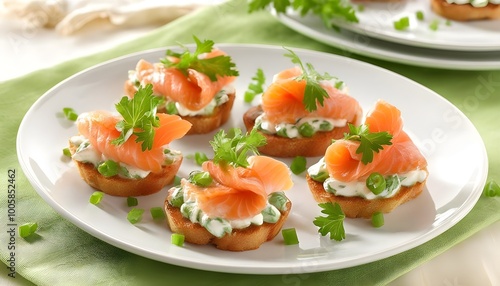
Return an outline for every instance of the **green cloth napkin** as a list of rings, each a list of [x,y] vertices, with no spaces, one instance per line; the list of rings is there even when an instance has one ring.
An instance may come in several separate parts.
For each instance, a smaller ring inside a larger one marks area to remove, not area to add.
[[[62,218],[39,197],[27,180],[19,166],[16,155],[16,134],[23,116],[32,104],[51,87],[74,73],[103,61],[133,52],[152,48],[191,42],[193,34],[203,39],[212,39],[217,43],[257,43],[306,48],[344,55],[349,53],[318,43],[287,28],[265,11],[247,15],[246,0],[235,0],[199,11],[179,19],[158,29],[143,37],[101,53],[74,60],[12,80],[0,84],[0,136],[3,145],[0,151],[2,174],[1,182],[3,193],[0,198],[0,213],[2,229],[7,226],[7,170],[16,170],[16,208],[17,222],[21,223],[35,220],[40,223],[39,236],[31,239],[16,238],[16,272],[37,285],[193,285],[197,284],[222,285],[278,285],[282,284],[309,285],[381,285],[386,284],[472,235],[481,229],[500,219],[500,199],[482,197],[470,213],[455,226],[436,238],[416,248],[383,260],[347,269],[310,274],[256,275],[224,274],[185,268],[158,262],[116,248],[93,237]],[[500,140],[498,113],[500,105],[500,71],[461,71],[421,68],[371,59],[349,54],[351,56],[394,71],[410,78],[438,92],[460,108],[473,121],[485,142],[490,160],[489,177],[500,182],[500,149],[496,145]],[[6,263],[9,256],[7,245],[9,234],[2,230],[0,252],[2,262]]]

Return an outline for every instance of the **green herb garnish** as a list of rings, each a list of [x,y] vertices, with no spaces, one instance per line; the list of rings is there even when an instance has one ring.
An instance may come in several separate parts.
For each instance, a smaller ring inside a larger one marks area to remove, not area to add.
[[[94,192],[93,192],[89,199],[89,202],[94,205],[95,205],[99,204],[102,199],[104,195],[104,193],[100,191],[96,191]]]
[[[419,21],[423,21],[424,19],[424,15],[423,11],[417,11],[416,13],[416,17]]]
[[[298,235],[297,237],[296,229],[294,228],[289,228],[287,229],[283,229],[282,231],[282,235],[284,240],[284,244],[287,245],[294,245],[299,244]]]
[[[209,173],[204,171],[193,171],[189,174],[188,181],[194,184],[202,187],[206,187],[210,185],[211,184],[213,180]]]
[[[250,133],[243,134],[240,128],[233,128],[230,132],[234,136],[228,136],[223,129],[216,133],[212,141],[210,141],[214,151],[214,155],[213,162],[217,164],[228,164],[234,167],[248,167],[249,165],[247,159],[248,153],[259,154],[257,148],[266,144],[266,138],[255,129],[252,129]]]
[[[320,1],[316,0],[253,0],[249,2],[249,13],[264,9],[269,6],[272,5],[278,13],[285,13],[288,8],[292,8],[294,10],[299,11],[301,16],[305,15],[309,12],[320,17],[326,26],[332,28],[332,19],[341,19],[346,21],[355,23],[359,22],[354,8],[349,1],[343,0],[324,0]]]
[[[314,221],[313,220],[314,225],[318,226],[319,228],[318,232],[323,236],[324,236],[330,233],[330,238],[338,241],[345,239],[345,230],[343,224],[344,218],[345,220],[345,215],[342,210],[338,203],[333,204],[329,202],[327,203],[320,203],[319,206],[324,210],[320,211],[328,216],[320,216],[316,217]]]
[[[265,76],[263,70],[260,68],[258,68],[256,73],[254,77],[250,78],[254,81],[249,84],[249,85],[247,90],[244,95],[244,101],[248,103],[252,102],[255,97],[256,96],[264,92],[264,90],[263,86],[265,82]]]
[[[383,192],[386,188],[387,183],[385,179],[381,174],[377,172],[374,172],[370,174],[366,180],[366,185],[369,190],[374,194],[377,195]]]
[[[19,226],[19,233],[20,237],[25,238],[29,236],[30,236],[36,232],[38,228],[38,224],[36,222],[34,223],[26,223]]]
[[[152,149],[155,132],[154,127],[159,127],[159,120],[156,114],[156,108],[160,101],[159,97],[153,96],[152,84],[148,84],[145,88],[140,87],[132,99],[125,96],[115,106],[117,111],[122,115],[123,119],[116,124],[116,128],[121,131],[120,136],[112,141],[113,144],[120,145],[126,142],[130,137],[133,134],[137,136],[136,143],[142,142],[141,147],[143,151]]]
[[[137,206],[138,204],[138,199],[134,197],[127,197],[127,205],[128,207]]]
[[[63,149],[62,151],[64,156],[72,158],[70,157],[72,157],[71,152],[69,148],[63,148]]]
[[[370,132],[368,126],[364,124],[357,127],[349,123],[349,133],[344,134],[344,139],[354,141],[360,141],[360,144],[356,151],[356,155],[362,153],[362,157],[361,162],[365,165],[373,161],[373,153],[378,152],[383,149],[383,145],[392,145],[391,140],[393,136],[386,131],[380,132]]]
[[[305,157],[301,156],[296,156],[292,161],[292,162],[290,166],[290,170],[296,175],[297,175],[305,171],[306,169],[307,161]]]
[[[74,110],[73,108],[66,107],[62,109],[65,116],[68,120],[75,121],[77,120],[78,116],[78,115]]]
[[[143,215],[144,211],[143,209],[133,208],[133,209],[129,211],[127,215],[127,219],[130,223],[134,224],[138,222],[142,219],[142,215]]]
[[[150,213],[153,219],[161,219],[165,218],[165,214],[163,208],[161,207],[153,207],[151,208],[150,209]]]
[[[194,159],[197,165],[201,166],[203,163],[204,162],[209,160],[206,154],[202,152],[195,152],[194,157]]]
[[[410,24],[409,19],[409,17],[403,17],[398,20],[393,22],[394,28],[397,30],[404,30],[408,28]]]
[[[439,27],[440,21],[438,19],[434,19],[429,25],[429,29],[433,31],[437,31]]]
[[[290,53],[284,56],[291,58],[292,62],[299,65],[302,71],[302,75],[296,78],[297,81],[304,80],[306,81],[306,85],[304,93],[303,104],[305,105],[305,109],[310,112],[315,111],[318,103],[323,106],[324,99],[329,97],[327,92],[320,84],[320,80],[330,80],[335,78],[327,73],[325,73],[322,75],[318,73],[310,63],[303,64],[298,55],[291,50],[284,48]]]
[[[207,40],[201,41],[195,36],[193,36],[196,46],[194,53],[191,53],[187,47],[180,45],[184,50],[181,54],[168,49],[166,53],[167,57],[162,59],[161,62],[167,67],[174,67],[183,73],[187,76],[187,69],[193,69],[208,76],[212,82],[217,81],[217,76],[238,76],[239,72],[235,69],[236,65],[232,62],[231,57],[224,55],[208,58],[204,58],[200,59],[199,56],[205,53],[208,53],[212,51],[214,44],[213,40]],[[171,61],[168,57],[173,57],[178,58],[178,61]]]
[[[384,225],[384,216],[382,212],[376,212],[372,215],[371,220],[371,222],[373,227],[378,228]]]
[[[171,239],[171,243],[174,245],[181,247],[184,245],[185,237],[183,234],[173,233],[172,232]]]
[[[491,197],[500,196],[500,187],[495,180],[490,180],[485,186],[483,190],[483,194],[488,197]]]

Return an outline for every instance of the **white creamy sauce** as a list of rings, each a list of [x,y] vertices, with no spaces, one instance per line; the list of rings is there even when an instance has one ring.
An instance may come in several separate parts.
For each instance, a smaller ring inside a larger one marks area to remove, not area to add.
[[[496,4],[500,4],[500,0],[446,0],[447,3],[452,4],[462,5],[466,4],[470,4],[475,7],[484,7],[488,5],[488,3]]]
[[[285,123],[274,124],[266,119],[265,112],[256,118],[255,123],[262,130],[266,131],[266,133],[274,134],[284,131],[288,138],[297,138],[302,137],[299,131],[299,127],[304,124],[309,124],[313,129],[315,133],[319,131],[330,131],[334,128],[339,127],[344,127],[347,123],[347,119],[334,119],[318,117],[312,117],[302,118],[298,120],[295,124]],[[327,130],[321,130],[321,124],[328,124],[332,127]]]

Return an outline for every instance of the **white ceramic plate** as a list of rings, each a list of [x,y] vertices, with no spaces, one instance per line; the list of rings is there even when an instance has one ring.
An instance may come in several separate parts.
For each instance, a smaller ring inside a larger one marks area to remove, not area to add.
[[[366,32],[353,32],[342,28],[338,31],[326,28],[319,18],[309,15],[304,17],[294,14],[281,14],[277,15],[275,11],[271,9],[271,13],[278,18],[281,22],[297,32],[316,40],[341,49],[344,55],[348,56],[353,53],[383,60],[412,65],[426,67],[461,70],[495,70],[500,69],[500,51],[487,51],[479,52],[457,51],[451,51],[411,46],[383,40],[372,37]]]
[[[346,239],[339,243],[320,236],[312,222],[315,217],[321,215],[320,210],[308,190],[304,176],[293,176],[295,187],[287,193],[294,205],[291,214],[284,227],[296,227],[300,241],[300,246],[285,246],[280,233],[274,240],[263,244],[259,250],[236,253],[217,250],[212,246],[198,246],[187,244],[182,248],[170,244],[170,233],[164,222],[154,222],[146,212],[140,224],[132,225],[126,219],[128,209],[124,198],[105,196],[98,207],[87,202],[93,191],[80,177],[73,163],[62,157],[61,150],[67,146],[68,139],[77,133],[76,127],[59,114],[64,107],[72,107],[79,113],[99,109],[112,109],[123,93],[122,88],[129,69],[133,69],[137,61],[142,58],[155,62],[164,55],[164,48],[134,54],[101,64],[68,78],[44,94],[28,111],[20,126],[17,141],[19,162],[28,179],[42,198],[60,214],[88,233],[119,248],[153,259],[181,266],[222,272],[272,274],[313,272],[344,268],[379,260],[415,247],[435,237],[457,223],[471,210],[481,193],[487,174],[487,159],[483,142],[471,122],[456,108],[434,92],[410,80],[389,71],[355,60],[324,53],[294,49],[304,62],[310,62],[319,70],[337,76],[349,85],[352,96],[356,97],[367,111],[380,97],[401,109],[405,122],[405,127],[428,159],[430,174],[426,188],[420,197],[400,207],[386,217],[386,224],[380,229],[373,228],[365,219],[349,219],[345,221]],[[281,47],[250,45],[218,45],[232,56],[240,71],[240,76],[236,83],[238,97],[230,120],[222,128],[243,127],[241,115],[250,106],[242,101],[242,95],[258,67],[263,69],[269,81],[275,73],[292,66]],[[186,156],[200,150],[211,156],[213,151],[208,143],[214,134],[189,136],[170,144]],[[163,205],[167,189],[147,197],[139,197],[139,207],[146,209]],[[198,168],[191,159],[185,159],[179,173],[181,177]],[[318,161],[317,157],[308,159],[309,166]],[[463,168],[463,162],[467,162],[467,168]]]
[[[423,47],[437,49],[463,51],[500,51],[500,21],[496,20],[472,21],[467,22],[453,21],[444,18],[433,12],[430,6],[430,0],[407,0],[403,1],[377,3],[371,2],[361,2],[365,7],[364,11],[356,13],[360,23],[347,23],[344,21],[335,21],[336,24],[343,28],[372,37],[397,43],[419,47]],[[394,28],[393,23],[403,17],[408,17],[410,21],[410,27],[403,31],[399,31]],[[435,21],[439,22],[437,31],[430,30],[429,25]],[[424,20],[418,20],[416,16],[416,11],[422,11],[424,15]]]

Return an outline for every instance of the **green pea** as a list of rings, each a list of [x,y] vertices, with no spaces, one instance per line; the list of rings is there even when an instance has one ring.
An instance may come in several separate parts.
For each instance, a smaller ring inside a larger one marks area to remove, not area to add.
[[[314,134],[314,128],[307,122],[299,126],[299,133],[304,137],[312,137]]]

